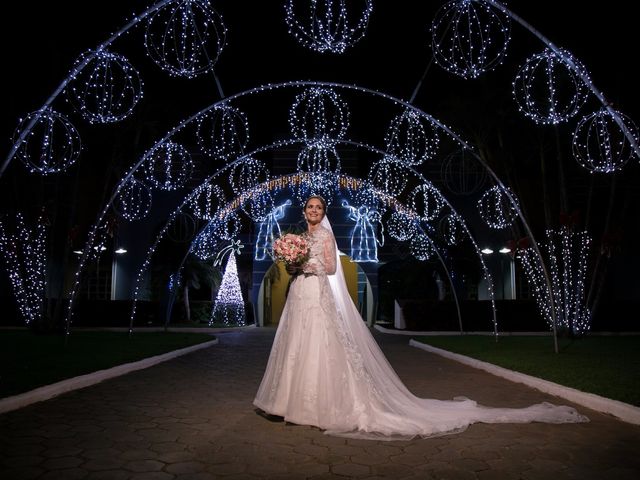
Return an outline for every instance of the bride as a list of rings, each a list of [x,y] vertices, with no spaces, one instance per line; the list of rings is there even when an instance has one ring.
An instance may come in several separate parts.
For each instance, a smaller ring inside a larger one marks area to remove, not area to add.
[[[589,421],[570,407],[543,403],[519,409],[484,407],[471,400],[461,397],[447,401],[417,398],[406,388],[388,362],[359,314],[348,293],[330,224],[326,216],[326,202],[321,196],[313,195],[306,200],[303,211],[308,227],[306,234],[310,247],[310,259],[296,271],[288,267],[289,273],[295,273],[275,337],[265,373],[253,404],[267,414],[283,417],[288,422],[319,427],[328,434],[354,438],[389,440],[434,436],[460,432],[473,423],[520,423],[537,422],[560,423]]]

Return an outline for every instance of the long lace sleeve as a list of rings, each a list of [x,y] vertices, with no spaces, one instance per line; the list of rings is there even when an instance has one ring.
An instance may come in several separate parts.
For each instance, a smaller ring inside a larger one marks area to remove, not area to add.
[[[336,271],[336,250],[334,237],[331,232],[326,229],[322,228],[310,236],[311,248],[311,253],[310,258],[303,266],[303,272],[306,274],[321,275],[333,275]]]
[[[336,247],[335,241],[332,234],[328,233],[328,231],[326,237],[324,240],[323,245],[324,261],[325,273],[328,275],[332,275],[336,273]]]

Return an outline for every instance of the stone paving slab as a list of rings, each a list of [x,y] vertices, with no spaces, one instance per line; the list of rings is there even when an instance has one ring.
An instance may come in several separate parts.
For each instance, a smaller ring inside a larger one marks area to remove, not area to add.
[[[577,405],[576,409],[591,418],[591,423],[555,425],[543,424],[474,424],[463,433],[436,438],[389,442],[344,439],[325,435],[316,428],[269,421],[255,412],[252,401],[263,373],[275,330],[269,328],[219,334],[219,345],[0,416],[0,479],[183,480],[230,479],[377,478],[430,479],[550,479],[640,479],[640,428]],[[542,401],[570,404],[566,401],[409,346],[408,339],[376,333],[376,338],[408,388],[421,397],[449,399],[462,394],[489,406],[521,407]]]

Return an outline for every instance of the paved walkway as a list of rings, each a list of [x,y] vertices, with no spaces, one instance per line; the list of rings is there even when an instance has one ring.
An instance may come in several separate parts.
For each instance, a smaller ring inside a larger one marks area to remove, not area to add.
[[[315,428],[269,421],[256,414],[251,403],[265,366],[274,332],[271,328],[221,334],[219,345],[0,416],[0,479],[9,480],[28,478],[48,479],[134,480],[295,478],[492,479],[640,479],[640,428],[582,407],[576,407],[593,421],[585,424],[473,425],[463,433],[438,438],[397,442],[352,440],[330,437]],[[379,343],[407,386],[419,396],[446,399],[462,394],[489,406],[522,406],[546,400],[564,404],[568,402],[409,346],[407,338],[375,333]]]

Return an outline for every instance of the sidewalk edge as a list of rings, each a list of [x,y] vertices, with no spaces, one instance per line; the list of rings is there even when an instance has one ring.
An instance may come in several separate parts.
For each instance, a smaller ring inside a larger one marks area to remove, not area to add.
[[[409,345],[441,356],[487,372],[514,382],[521,383],[546,393],[554,395],[602,413],[610,414],[625,422],[640,426],[640,408],[626,403],[585,392],[569,387],[511,370],[455,353],[428,345],[411,339]]]
[[[0,399],[0,414],[19,409],[34,403],[50,399],[64,393],[83,388],[99,383],[105,380],[119,376],[138,370],[147,368],[174,358],[217,344],[218,338],[213,340],[188,347],[147,358],[134,362],[119,365],[114,367],[67,379],[26,392],[12,396]]]

